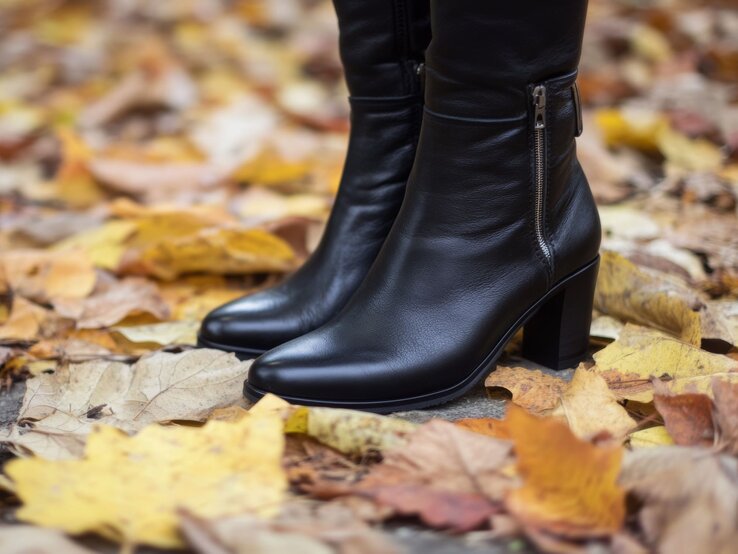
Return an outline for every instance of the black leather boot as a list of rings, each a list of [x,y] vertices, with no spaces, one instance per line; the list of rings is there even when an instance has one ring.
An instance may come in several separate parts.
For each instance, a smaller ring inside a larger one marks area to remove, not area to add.
[[[214,310],[203,321],[199,335],[199,345],[236,352],[240,358],[254,357],[271,348],[315,329],[326,322],[342,308],[363,280],[387,235],[400,207],[415,154],[422,116],[422,97],[420,69],[430,37],[429,0],[383,0],[379,2],[363,2],[351,0],[334,0],[340,31],[340,50],[351,98],[351,130],[347,155],[339,191],[321,243],[308,261],[284,282],[274,288],[238,299]]]
[[[586,10],[585,0],[486,2],[475,0],[431,0],[433,38],[427,52],[426,105],[418,151],[402,208],[382,249],[367,278],[343,310],[323,327],[266,353],[254,362],[244,392],[253,400],[269,391],[298,404],[339,406],[383,412],[420,408],[454,399],[469,390],[489,373],[515,331],[524,325],[524,355],[554,369],[573,366],[586,354],[600,242],[599,218],[588,184],[576,157],[575,140],[581,126],[575,80]]]

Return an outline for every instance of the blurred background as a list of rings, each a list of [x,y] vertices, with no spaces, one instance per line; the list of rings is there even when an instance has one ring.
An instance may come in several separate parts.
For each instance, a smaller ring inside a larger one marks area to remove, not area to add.
[[[134,355],[165,345],[193,343],[197,321],[210,309],[245,292],[274,282],[301,262],[317,240],[337,186],[347,140],[348,111],[337,48],[337,26],[329,0],[184,0],[161,2],[138,0],[0,0],[0,250],[0,339],[14,343],[3,352],[6,379],[60,357],[72,359],[110,353]],[[738,294],[738,226],[735,219],[738,194],[738,7],[735,0],[591,0],[579,83],[585,108],[585,131],[577,146],[602,212],[607,245],[641,264],[677,274],[713,297]],[[16,347],[23,341],[35,341],[31,349]]]

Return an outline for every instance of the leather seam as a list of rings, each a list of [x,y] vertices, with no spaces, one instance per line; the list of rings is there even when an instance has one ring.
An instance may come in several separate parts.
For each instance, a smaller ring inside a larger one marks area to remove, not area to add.
[[[527,118],[527,114],[522,114],[522,115],[509,118],[472,118],[443,114],[432,110],[425,106],[424,108],[424,112],[429,115],[443,120],[462,123],[491,124],[519,123],[525,121]]]

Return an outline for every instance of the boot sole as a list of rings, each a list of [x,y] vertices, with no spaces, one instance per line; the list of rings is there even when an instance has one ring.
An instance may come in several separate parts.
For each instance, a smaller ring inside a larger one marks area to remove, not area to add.
[[[221,344],[207,340],[198,335],[197,340],[197,348],[210,348],[224,351],[234,353],[239,360],[247,360],[255,358],[267,351],[265,350],[251,349],[240,347],[236,347],[232,345]]]
[[[347,401],[319,400],[277,395],[292,404],[359,410],[382,414],[422,409],[447,403],[464,395],[480,383],[494,368],[505,347],[515,334],[517,330],[523,326],[550,300],[565,289],[570,283],[589,271],[597,268],[599,261],[599,255],[594,260],[557,283],[552,289],[525,312],[507,332],[477,368],[459,384],[443,390],[424,395],[406,398],[381,401]],[[245,381],[243,395],[252,402],[256,402],[269,392],[254,387]],[[582,360],[586,352],[571,357],[558,362],[558,368],[570,367]]]

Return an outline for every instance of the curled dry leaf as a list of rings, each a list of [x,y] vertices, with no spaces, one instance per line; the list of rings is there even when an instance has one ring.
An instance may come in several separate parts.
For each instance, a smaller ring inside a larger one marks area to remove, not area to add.
[[[199,349],[178,354],[158,353],[145,357],[133,365],[97,360],[62,367],[52,374],[42,374],[27,381],[26,391],[17,424],[2,438],[18,453],[31,452],[38,456],[51,459],[66,459],[80,456],[88,435],[96,424],[103,423],[130,432],[138,431],[150,423],[178,420],[202,421],[215,409],[240,403],[241,385],[248,372],[249,363],[237,360],[234,355],[214,350]]]
[[[198,321],[192,320],[183,320],[181,321],[163,322],[159,323],[133,326],[123,326],[112,328],[113,331],[121,335],[127,340],[134,343],[146,343],[164,346],[169,345],[197,345],[197,332],[200,325]]]
[[[559,396],[568,384],[563,379],[546,374],[539,370],[533,370],[523,367],[498,366],[495,371],[486,378],[485,383],[486,388],[502,387],[512,393],[512,402],[535,414],[544,414],[556,407]]]
[[[132,315],[148,314],[158,319],[165,319],[169,317],[169,308],[161,297],[157,288],[152,282],[137,278],[128,278],[121,281],[106,284],[97,292],[85,299],[59,299],[54,302],[54,310],[64,317],[75,320],[78,329],[93,329],[111,326]]]
[[[0,339],[23,340],[31,340],[53,336],[62,328],[71,327],[72,322],[63,320],[59,315],[19,296],[14,296],[12,303],[12,308],[8,318],[0,328]]]
[[[728,325],[718,313],[711,309],[702,296],[676,277],[651,270],[640,268],[624,257],[613,252],[606,251],[602,253],[594,306],[603,313],[627,321],[657,328],[670,333],[687,343],[698,346],[704,341],[722,342],[729,349],[734,340]]]
[[[211,421],[202,427],[167,427],[151,424],[132,438],[111,427],[101,426],[92,432],[81,460],[51,461],[35,458],[13,460],[6,465],[6,473],[13,481],[15,492],[24,505],[18,510],[18,519],[38,525],[60,529],[72,534],[93,532],[126,545],[147,544],[163,548],[183,547],[178,528],[178,510],[185,509],[200,517],[212,518],[243,513],[272,516],[278,512],[287,484],[281,461],[284,445],[281,420],[274,414],[255,414],[234,422]]]
[[[189,545],[202,554],[222,553],[227,554],[270,554],[278,552],[298,552],[308,554],[395,554],[399,551],[390,540],[361,521],[348,509],[337,504],[319,504],[306,501],[295,501],[286,504],[274,519],[267,521],[246,514],[206,520],[185,512],[181,514],[181,529]]]
[[[656,426],[653,427],[637,431],[629,435],[629,444],[631,448],[642,448],[673,445],[674,441],[664,426]]]
[[[636,426],[636,422],[630,416],[623,406],[619,404],[615,396],[609,389],[606,381],[596,373],[580,366],[575,372],[571,381],[558,399],[558,405],[551,415],[563,418],[577,437],[588,439],[604,431],[619,440],[624,438],[628,432]]]
[[[86,297],[93,291],[97,278],[94,267],[88,257],[81,251],[60,253],[52,251],[34,250],[17,250],[3,253],[0,259],[0,288],[5,288],[21,296],[43,303],[56,298],[64,298],[77,299]]]
[[[434,420],[423,425],[408,437],[407,444],[385,452],[383,462],[372,469],[368,476],[354,487],[352,491],[404,515],[416,515],[427,525],[459,532],[469,531],[487,523],[491,515],[499,512],[501,500],[515,481],[504,471],[511,463],[511,443],[467,431],[451,423],[440,420]]]
[[[295,260],[294,252],[286,242],[273,234],[261,229],[222,228],[224,229],[206,229],[188,236],[177,238],[165,238],[153,244],[128,250],[121,263],[121,271],[125,272],[152,276],[166,280],[172,280],[183,274],[201,272],[224,274],[283,272],[293,268]]]
[[[669,394],[668,389],[663,393],[654,394],[654,404],[664,421],[664,425],[669,435],[677,445],[686,446],[712,446],[715,441],[715,424],[713,420],[713,413],[712,401],[707,395],[690,393],[684,394]]]
[[[738,381],[734,382],[730,382],[719,378],[713,378],[712,388],[714,396],[715,412],[714,416],[719,432],[719,445],[724,448],[730,453],[734,455],[738,455]]]
[[[517,470],[523,482],[522,487],[512,490],[507,497],[507,506],[529,532],[578,539],[612,535],[621,529],[625,515],[625,494],[616,482],[620,469],[623,450],[618,446],[597,446],[577,438],[565,424],[553,418],[540,419],[527,413],[521,408],[511,404],[508,409],[507,419],[517,457]]]
[[[738,539],[738,460],[725,455],[715,455],[704,449],[692,447],[661,447],[641,449],[627,454],[619,481],[622,487],[643,504],[637,516],[648,546],[654,551],[681,554],[691,554],[695,552],[726,554],[734,552]]]
[[[655,330],[627,324],[617,340],[593,355],[596,363],[593,369],[603,377],[617,397],[643,402],[650,402],[653,397],[652,377],[670,381],[669,386],[672,391],[682,381],[690,378],[708,376],[718,373],[730,373],[738,371],[738,361],[727,356],[710,353]]]

